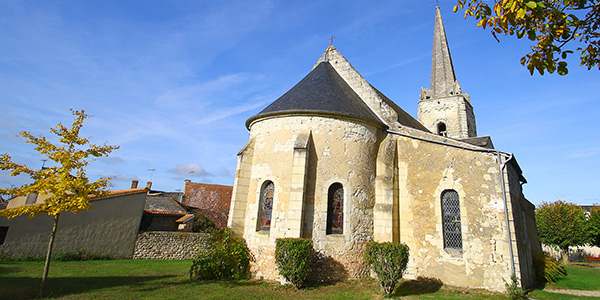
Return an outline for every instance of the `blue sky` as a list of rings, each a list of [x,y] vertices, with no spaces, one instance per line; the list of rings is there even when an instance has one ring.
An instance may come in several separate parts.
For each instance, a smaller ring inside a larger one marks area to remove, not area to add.
[[[334,45],[370,83],[415,117],[420,88],[429,86],[435,1],[87,1],[20,1],[2,0],[0,4],[0,109],[0,153],[10,153],[15,161],[36,168],[42,167],[41,157],[16,134],[22,130],[49,136],[49,129],[59,123],[70,124],[72,119],[69,109],[84,109],[94,117],[86,121],[81,135],[92,137],[92,142],[115,144],[122,147],[89,167],[89,177],[112,176],[113,189],[128,188],[134,178],[144,183],[152,178],[154,189],[174,191],[183,189],[184,180],[232,185],[237,153],[249,138],[243,122],[280,96],[306,75],[329,44],[329,36],[335,35]],[[440,4],[458,80],[474,106],[479,135],[490,135],[497,149],[515,154],[528,181],[524,188],[525,194],[534,204],[560,199],[582,204],[600,203],[599,188],[600,142],[597,128],[600,115],[600,72],[579,67],[576,58],[571,61],[568,76],[530,74],[518,62],[530,47],[529,41],[506,37],[497,43],[489,32],[476,27],[473,19],[464,20],[461,13],[452,13],[453,1],[440,0]],[[27,178],[12,178],[4,171],[0,175],[0,187],[26,183]]]

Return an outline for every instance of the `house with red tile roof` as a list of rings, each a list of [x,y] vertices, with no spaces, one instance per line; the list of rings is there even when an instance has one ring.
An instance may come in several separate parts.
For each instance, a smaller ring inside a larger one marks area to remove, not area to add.
[[[233,186],[218,185],[214,184],[196,183],[187,180],[185,184],[184,195],[184,203],[192,211],[196,213],[200,213],[204,215],[215,223],[215,227],[219,229],[226,228]]]

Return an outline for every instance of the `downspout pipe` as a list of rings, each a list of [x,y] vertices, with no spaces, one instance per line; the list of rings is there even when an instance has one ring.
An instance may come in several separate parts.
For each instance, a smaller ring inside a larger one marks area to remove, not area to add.
[[[503,153],[498,150],[466,145],[460,145],[448,143],[444,141],[437,140],[415,135],[408,133],[390,130],[388,130],[388,133],[395,134],[412,138],[429,142],[468,150],[481,152],[496,153],[498,159],[498,163],[502,188],[502,194],[504,205],[505,218],[509,248],[511,272],[512,276],[516,274],[512,241],[512,236],[510,226],[508,210],[508,201],[506,193],[506,183],[504,174],[504,170],[508,162],[512,160],[515,156],[511,153]],[[508,155],[507,161],[502,162],[502,155]]]
[[[509,220],[508,207],[506,192],[506,185],[504,173],[504,170],[508,162],[514,158],[513,154],[511,153],[506,161],[502,162],[500,152],[497,152],[502,188],[502,192],[503,196],[505,217],[507,232],[508,241],[510,257],[511,265],[511,275],[515,275],[515,270],[514,255],[512,241],[511,229]]]

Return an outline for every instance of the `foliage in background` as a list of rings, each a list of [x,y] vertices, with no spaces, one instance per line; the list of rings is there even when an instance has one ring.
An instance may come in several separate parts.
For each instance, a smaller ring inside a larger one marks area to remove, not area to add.
[[[534,265],[536,272],[537,280],[540,282],[544,282],[553,283],[566,276],[567,275],[565,267],[557,260],[548,253],[544,251],[544,255],[538,259],[534,260]]]
[[[380,286],[383,292],[387,295],[391,294],[394,290],[397,283],[402,277],[402,275],[406,268],[409,257],[409,249],[407,245],[402,243],[393,243],[387,242],[381,243],[373,242],[369,242],[366,247],[365,254],[365,261],[370,265],[372,269],[377,275]]]
[[[102,255],[91,253],[84,249],[79,250],[74,252],[64,252],[56,254],[52,256],[52,260],[59,261],[76,261],[99,260],[108,260],[111,258],[107,255]],[[12,262],[35,261],[44,261],[44,256],[26,255],[13,255],[2,252],[0,252],[0,262],[7,262],[12,261]]]
[[[192,228],[192,232],[210,232],[215,229],[215,225],[214,222],[202,214],[200,213],[194,213],[194,218]]]
[[[582,246],[589,242],[589,225],[587,221],[587,216],[584,210],[578,205],[559,200],[551,203],[543,202],[536,208],[535,217],[539,236],[542,243],[559,247],[562,251],[563,255],[563,260],[568,264],[568,248],[571,246]]]
[[[207,249],[199,251],[196,258],[193,262],[190,272],[190,279],[211,280],[236,280],[245,279],[248,277],[250,257],[250,252],[244,240],[234,236],[230,229],[226,228],[212,231],[207,244]]]
[[[528,296],[529,292],[519,287],[517,276],[513,274],[512,273],[510,283],[505,282],[505,285],[509,299],[514,300],[529,300]]]
[[[17,255],[5,253],[0,251],[0,262],[15,262],[36,261],[44,261],[44,257],[42,256],[28,255]]]
[[[596,245],[594,246],[600,247],[600,206],[596,205],[594,205],[591,210],[590,212],[589,221],[590,226],[591,244]]]
[[[109,192],[105,190],[109,183],[109,178],[101,178],[93,182],[89,180],[86,174],[86,167],[98,157],[107,156],[111,152],[120,147],[109,145],[95,145],[90,143],[89,138],[79,136],[84,120],[90,117],[83,111],[70,110],[75,118],[70,129],[60,123],[49,131],[58,137],[58,141],[56,145],[49,141],[43,135],[35,136],[29,132],[23,131],[18,134],[27,140],[26,143],[35,145],[34,149],[46,157],[54,166],[43,168],[36,170],[14,162],[8,153],[0,154],[0,170],[10,170],[10,176],[27,175],[32,179],[32,183],[8,189],[0,187],[0,194],[6,194],[16,196],[26,196],[31,193],[48,196],[41,205],[25,205],[10,209],[0,210],[0,216],[11,218],[25,214],[29,214],[30,218],[38,214],[46,214],[55,216],[52,230],[49,234],[49,242],[40,290],[40,297],[44,296],[43,291],[49,270],[49,265],[58,224],[61,212],[70,211],[74,213],[90,208],[89,198],[105,196]]]
[[[81,249],[73,252],[64,252],[53,256],[53,260],[62,261],[77,261],[98,260],[108,260],[111,258],[107,255],[101,255],[89,252],[85,249]]]
[[[312,239],[292,238],[276,239],[275,261],[280,274],[297,288],[302,288],[304,285],[308,275],[311,271],[311,264],[314,254]]]
[[[575,51],[579,52],[580,64],[590,69],[596,65],[600,70],[600,0],[558,0],[554,1],[546,0],[495,0],[493,5],[483,0],[458,0],[458,5],[453,8],[455,12],[460,8],[465,9],[465,19],[469,16],[479,20],[477,26],[485,29],[489,27],[493,36],[498,40],[497,34],[514,35],[519,39],[526,37],[535,43],[530,52],[521,58],[521,64],[527,67],[532,75],[535,69],[542,75],[547,71],[552,74],[556,70],[561,76],[568,73],[566,58]],[[569,44],[569,48],[564,47]]]

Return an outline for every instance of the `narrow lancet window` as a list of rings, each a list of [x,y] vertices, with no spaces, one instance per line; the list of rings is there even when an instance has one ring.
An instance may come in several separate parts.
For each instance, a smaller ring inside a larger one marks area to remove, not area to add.
[[[330,186],[328,193],[327,227],[326,232],[328,234],[343,234],[343,211],[344,195],[343,186],[339,183],[335,183]]]
[[[258,229],[262,231],[269,231],[271,226],[271,220],[273,204],[274,192],[274,185],[272,181],[268,181],[263,184],[260,195],[259,212],[259,224]]]
[[[454,190],[447,190],[442,193],[442,208],[443,220],[444,242],[444,248],[449,249],[455,249],[462,250],[461,218],[460,211],[460,205],[459,194]]]

